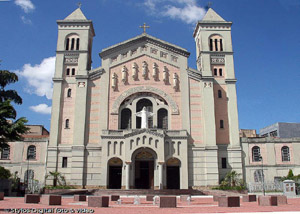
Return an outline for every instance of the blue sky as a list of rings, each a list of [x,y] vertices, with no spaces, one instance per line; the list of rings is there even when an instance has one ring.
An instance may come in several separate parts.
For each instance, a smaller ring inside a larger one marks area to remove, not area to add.
[[[300,0],[211,0],[213,9],[226,20],[233,22],[232,35],[237,83],[237,91],[240,129],[259,129],[276,122],[300,122],[300,22]],[[1,68],[17,72],[19,76],[19,82],[10,86],[19,92],[23,99],[23,104],[17,107],[18,117],[25,116],[29,120],[28,124],[42,124],[49,130],[50,124],[50,113],[52,85],[51,77],[54,71],[54,60],[57,38],[57,27],[56,20],[63,19],[76,9],[78,0],[12,0],[8,1],[0,0],[0,50]],[[191,54],[189,58],[189,67],[196,68],[195,43],[192,36],[196,21],[202,19],[207,1],[197,0],[82,0],[82,10],[86,17],[93,21],[96,34],[93,45],[93,67],[95,68],[101,65],[101,60],[98,55],[102,49],[136,36],[143,33],[139,26],[145,23],[151,27],[147,31],[150,35],[180,46],[188,50]]]

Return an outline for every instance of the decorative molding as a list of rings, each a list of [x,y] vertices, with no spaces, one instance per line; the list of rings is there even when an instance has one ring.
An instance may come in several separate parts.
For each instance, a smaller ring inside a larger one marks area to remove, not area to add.
[[[94,80],[100,78],[103,73],[105,73],[105,70],[102,68],[101,68],[94,70],[90,71],[89,75],[88,75],[90,80]]]
[[[165,99],[172,110],[172,114],[175,115],[179,114],[179,110],[177,105],[176,103],[171,96],[166,93],[160,89],[149,86],[141,86],[137,87],[129,89],[121,94],[115,101],[112,108],[111,114],[118,114],[119,108],[122,102],[128,97],[136,93],[143,92],[148,92],[156,94],[160,96]]]
[[[65,58],[65,63],[68,64],[78,64],[78,58]]]
[[[223,54],[219,54],[215,55],[211,55],[211,64],[219,64],[224,65],[225,63],[225,55]]]
[[[202,75],[200,71],[190,68],[188,68],[187,71],[188,77],[194,80],[199,81],[202,79]]]
[[[80,88],[84,88],[85,86],[85,82],[78,82],[78,87]]]

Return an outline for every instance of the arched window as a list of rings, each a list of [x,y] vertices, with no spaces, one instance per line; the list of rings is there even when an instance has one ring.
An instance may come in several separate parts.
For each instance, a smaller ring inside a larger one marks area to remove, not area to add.
[[[224,126],[224,120],[220,120],[220,128],[222,128],[223,130]]]
[[[215,51],[218,51],[218,40],[217,39],[213,40],[215,41]]]
[[[147,107],[146,108],[148,112],[153,112],[153,106],[151,101],[147,99],[144,98],[144,99],[139,100],[137,103],[136,108],[136,112],[140,112],[143,108],[143,107]],[[136,117],[136,128],[141,128],[141,117]],[[149,128],[153,128],[153,117],[149,117],[148,120],[148,126]]]
[[[66,50],[69,50],[69,46],[70,40],[71,39],[67,38],[66,43]]]
[[[126,108],[122,110],[121,113],[121,129],[131,129],[131,120],[132,114],[130,109]]]
[[[66,42],[65,47],[67,51],[72,50],[72,51],[75,50],[79,50],[80,46],[80,40],[79,36],[75,34],[73,34],[69,35],[66,39]]]
[[[69,76],[70,74],[70,69],[68,67],[66,70],[66,75]]]
[[[217,68],[214,68],[214,75],[217,76]]]
[[[223,76],[223,72],[221,68],[219,70],[219,76]]]
[[[30,183],[31,183],[34,178],[34,171],[32,170],[26,170],[24,176],[24,182],[25,184]]]
[[[30,145],[27,150],[27,158],[28,160],[32,159],[36,159],[36,146],[32,145]]]
[[[212,35],[209,39],[209,50],[212,51],[223,51],[223,43],[222,36],[218,35]]]
[[[80,40],[78,37],[76,40],[76,50],[79,50],[79,48],[80,42],[79,44]]]
[[[75,74],[75,68],[72,68],[72,76],[76,75]]]
[[[69,127],[69,119],[66,119],[65,122],[65,128],[68,129]]]
[[[223,51],[223,48],[222,39],[220,39],[220,51]]]
[[[254,181],[257,182],[262,182],[263,180],[263,172],[260,168],[259,170],[255,170],[254,173]]]
[[[252,160],[253,162],[257,162],[261,161],[260,147],[256,146],[255,145],[252,149]]]
[[[290,161],[290,156],[289,147],[285,146],[284,145],[281,149],[282,162],[283,161]]]
[[[71,41],[71,50],[74,50],[75,42],[75,38],[72,38]]]
[[[218,98],[222,98],[222,91],[220,90],[218,90]]]
[[[213,41],[214,40],[210,39],[210,45],[209,43],[210,48],[210,51],[213,51]]]
[[[2,149],[1,158],[2,160],[6,160],[10,159],[10,147],[9,146]]]
[[[159,109],[158,112],[157,116],[158,128],[164,129],[168,129],[168,112],[167,110],[162,108],[163,109]]]
[[[69,88],[67,92],[67,97],[71,97],[72,90]]]

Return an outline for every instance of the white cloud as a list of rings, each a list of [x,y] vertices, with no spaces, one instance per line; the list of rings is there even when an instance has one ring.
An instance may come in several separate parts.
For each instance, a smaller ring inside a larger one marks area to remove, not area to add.
[[[23,9],[25,13],[28,13],[34,10],[35,8],[35,7],[31,1],[32,0],[15,0],[14,3],[19,6]]]
[[[24,16],[21,16],[21,20],[22,20],[24,24],[32,24],[32,21]]]
[[[49,106],[46,104],[38,104],[40,105],[32,106],[29,107],[32,111],[43,114],[51,114],[51,106]]]
[[[28,92],[33,93],[39,96],[46,96],[48,99],[52,99],[52,94],[53,88],[52,79],[54,75],[55,67],[55,57],[50,57],[42,60],[41,64],[33,65],[29,64],[25,64],[21,70],[15,72],[26,79],[28,83],[28,87],[26,89]]]
[[[198,21],[202,19],[205,14],[206,11],[204,7],[201,7],[197,5],[197,0],[144,0],[144,5],[147,9],[152,15],[157,15],[171,18],[172,19],[178,19],[188,24],[194,24]]]

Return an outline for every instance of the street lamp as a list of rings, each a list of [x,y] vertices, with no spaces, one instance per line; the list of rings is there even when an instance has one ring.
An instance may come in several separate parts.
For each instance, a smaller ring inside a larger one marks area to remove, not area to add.
[[[262,165],[262,188],[263,194],[265,197],[265,185],[264,176],[263,161],[263,157],[261,156],[259,157],[262,162],[261,167]]]
[[[29,193],[29,161],[32,156],[31,154],[27,154],[27,162],[28,160],[27,169],[27,175],[26,178],[27,176],[27,181],[26,192]]]

